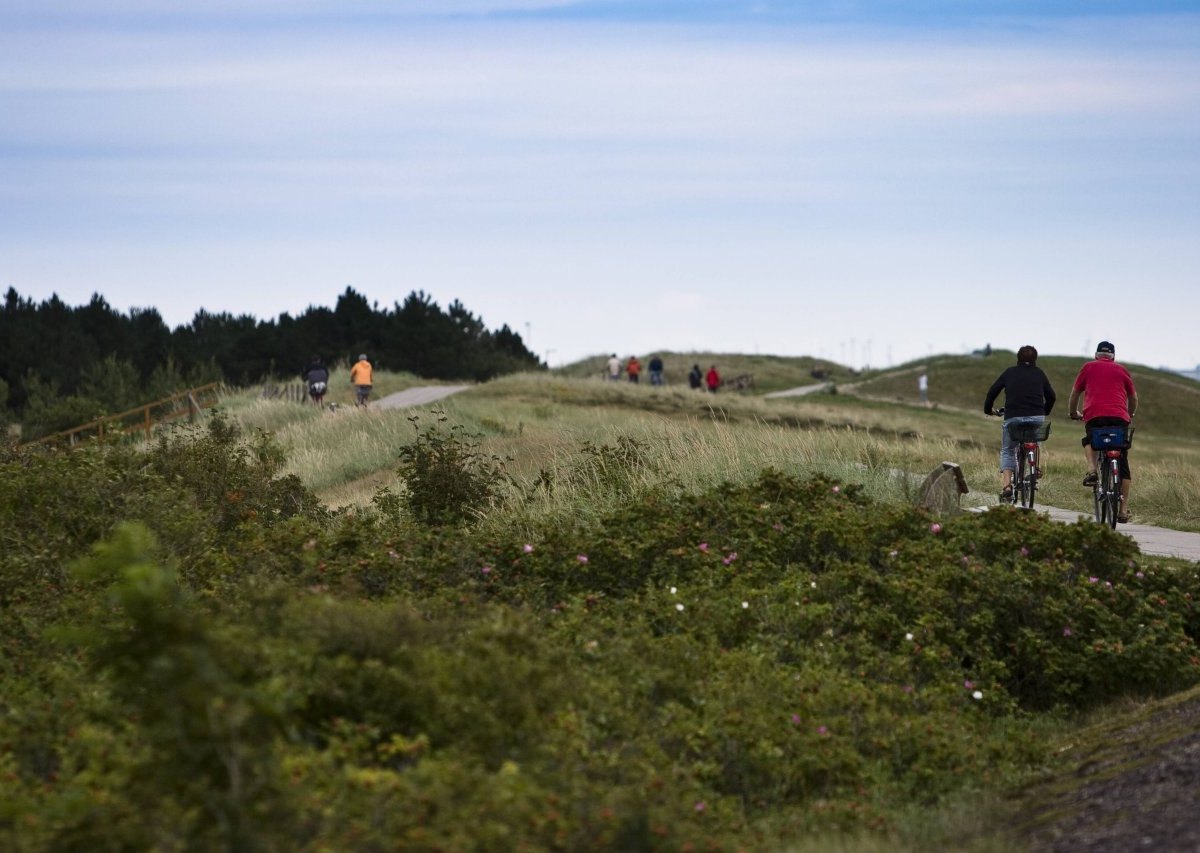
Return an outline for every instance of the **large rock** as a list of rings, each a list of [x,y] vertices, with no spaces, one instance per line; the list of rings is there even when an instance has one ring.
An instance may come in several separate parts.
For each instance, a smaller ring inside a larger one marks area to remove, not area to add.
[[[937,513],[952,514],[961,511],[961,496],[970,492],[959,465],[952,462],[943,462],[926,477],[919,490],[919,505]]]

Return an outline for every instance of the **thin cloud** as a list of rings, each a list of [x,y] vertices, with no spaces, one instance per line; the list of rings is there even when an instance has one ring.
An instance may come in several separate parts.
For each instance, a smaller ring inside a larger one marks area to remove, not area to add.
[[[700,341],[716,349],[836,351],[845,306],[872,305],[880,324],[853,319],[878,353],[917,292],[986,322],[990,303],[972,313],[979,297],[1030,282],[1043,305],[1054,288],[1120,291],[1135,279],[1147,305],[1169,285],[1175,310],[1152,342],[1191,341],[1190,328],[1171,328],[1174,317],[1195,316],[1195,292],[1178,289],[1196,265],[1200,72],[1197,19],[1092,21],[993,28],[740,27],[624,24],[487,17],[366,27],[351,19],[294,19],[286,28],[98,24],[95,16],[58,29],[0,30],[0,254],[2,281],[40,297],[53,289],[101,290],[116,305],[128,293],[263,314],[327,303],[348,283],[385,302],[420,286],[517,329],[532,319],[541,348],[574,354],[594,334],[596,350]],[[556,312],[579,294],[614,306],[610,323],[595,333]],[[655,321],[620,343],[625,306],[637,304]],[[256,12],[331,9],[320,4],[258,3]],[[1054,305],[1046,325],[1073,328],[1075,311]],[[222,3],[213,20],[241,14]],[[806,339],[787,332],[803,316]],[[190,316],[191,303],[163,314]]]

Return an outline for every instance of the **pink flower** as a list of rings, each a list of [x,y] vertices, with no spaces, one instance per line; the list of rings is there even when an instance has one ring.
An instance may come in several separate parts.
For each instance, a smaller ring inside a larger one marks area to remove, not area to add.
[[[1069,627],[1064,627],[1062,632],[1063,636],[1068,637],[1072,636],[1072,629],[1068,626]]]
[[[487,575],[492,572],[492,566],[486,565],[481,568],[481,574]]]
[[[701,812],[705,811],[706,807],[706,803],[703,801],[698,801],[693,808],[697,812]]]
[[[523,550],[526,554],[531,552],[535,549],[532,544],[527,543],[523,545]]]
[[[1095,576],[1092,576],[1088,578],[1089,583],[1097,583],[1099,580],[1099,578]]]
[[[1028,557],[1030,554],[1029,548],[1022,546],[1020,550],[1021,557]]]
[[[964,688],[969,690],[974,688],[974,683],[969,680],[964,680],[963,684]]]
[[[779,531],[783,531],[783,525],[779,522],[775,522],[772,526],[774,530]]]
[[[930,532],[934,534],[938,534],[942,531],[942,527],[940,523],[934,522],[929,527]]]
[[[707,542],[701,542],[698,547],[700,551],[704,552],[708,552],[709,547]]]
[[[790,720],[793,725],[799,725],[802,721],[800,714],[793,713],[790,718]]]
[[[1140,571],[1138,571],[1135,576],[1136,577],[1140,579],[1145,577],[1144,573]]]
[[[832,492],[836,494],[841,492],[840,491],[840,486],[836,485],[832,487]]]
[[[587,555],[583,554],[577,555],[577,560],[582,564],[588,563],[588,559]]]
[[[738,556],[736,552],[732,552],[722,560],[723,564],[727,566],[736,560]]]
[[[826,726],[822,725],[816,729],[818,734],[824,736],[828,735],[828,730]]]

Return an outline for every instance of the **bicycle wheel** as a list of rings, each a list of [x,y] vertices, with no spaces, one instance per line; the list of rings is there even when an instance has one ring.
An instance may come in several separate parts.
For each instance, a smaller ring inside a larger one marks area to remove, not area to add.
[[[1107,501],[1105,497],[1104,483],[1107,478],[1106,468],[1101,463],[1097,468],[1097,480],[1093,488],[1094,512],[1095,519],[1097,523],[1102,524],[1106,523],[1107,507]]]
[[[1037,483],[1036,466],[1033,460],[1033,452],[1029,451],[1026,469],[1027,488],[1023,491],[1024,505],[1029,509],[1033,509],[1035,504],[1035,496],[1037,488]]]
[[[1100,508],[1100,515],[1099,520],[1101,524],[1115,528],[1116,522],[1116,516],[1113,503],[1113,479],[1110,465],[1105,460],[1100,469],[1100,494],[1099,498]]]
[[[1023,451],[1017,450],[1016,469],[1013,475],[1013,505],[1025,506],[1026,502],[1026,491],[1027,487],[1026,476],[1026,463],[1023,455]]]
[[[1111,486],[1111,490],[1108,496],[1109,502],[1109,526],[1115,530],[1121,505],[1121,478],[1118,460],[1110,460],[1109,469],[1109,478]]]

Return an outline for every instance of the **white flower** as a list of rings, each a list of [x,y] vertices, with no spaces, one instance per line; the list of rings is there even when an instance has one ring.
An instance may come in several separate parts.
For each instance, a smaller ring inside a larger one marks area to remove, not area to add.
[[[741,603],[742,609],[748,609],[750,605],[748,601],[744,601]]]
[[[975,700],[980,700],[983,698],[983,694],[980,690],[975,690],[972,695]]]
[[[909,632],[910,633],[906,633],[905,638],[906,640],[911,641],[915,638],[914,637],[913,633]]]
[[[680,603],[676,603],[675,608],[676,610],[681,612],[685,609],[684,604]]]
[[[671,586],[669,590],[672,595],[676,594],[677,593],[677,589],[675,586]]]
[[[812,588],[816,588],[817,585],[815,581],[813,581],[809,584]]]

